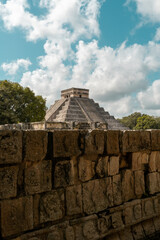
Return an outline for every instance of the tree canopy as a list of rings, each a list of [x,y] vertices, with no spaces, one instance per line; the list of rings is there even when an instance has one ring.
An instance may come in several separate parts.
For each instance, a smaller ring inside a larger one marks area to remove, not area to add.
[[[139,130],[140,129],[160,129],[160,117],[156,117],[145,114],[141,114],[140,112],[136,112],[128,116],[121,118],[123,119],[118,119],[123,125],[129,127],[131,129]]]
[[[35,96],[34,92],[27,87],[26,88],[22,87],[19,83],[12,82],[5,80],[1,80],[0,83],[0,124],[14,123],[23,122],[30,122],[41,121],[44,119],[46,110],[46,100],[41,96]]]

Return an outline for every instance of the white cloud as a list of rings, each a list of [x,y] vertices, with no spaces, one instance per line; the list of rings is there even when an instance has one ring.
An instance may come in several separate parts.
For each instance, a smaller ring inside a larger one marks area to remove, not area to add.
[[[7,72],[7,74],[11,75],[15,75],[20,68],[23,68],[24,70],[28,70],[28,68],[31,64],[30,60],[26,59],[18,59],[15,61],[13,61],[9,63],[3,63],[1,66],[3,70],[3,71]]]

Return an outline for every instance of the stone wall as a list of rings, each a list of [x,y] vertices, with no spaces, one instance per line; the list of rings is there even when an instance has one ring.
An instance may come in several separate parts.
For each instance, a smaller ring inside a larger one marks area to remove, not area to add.
[[[100,239],[107,240],[131,240],[148,239],[153,236],[159,236],[160,228],[160,131],[156,130],[150,131],[104,131],[96,130],[91,132],[85,131],[30,131],[4,130],[0,132],[0,239],[7,240],[92,240]]]

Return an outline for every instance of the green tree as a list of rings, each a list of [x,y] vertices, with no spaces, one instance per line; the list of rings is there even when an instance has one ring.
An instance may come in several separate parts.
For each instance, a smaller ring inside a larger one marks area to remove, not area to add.
[[[158,127],[159,127],[157,122],[155,118],[152,116],[148,116],[150,115],[143,114],[142,116],[137,119],[137,123],[134,129],[138,129],[136,130],[143,129],[158,129]]]
[[[40,121],[44,119],[46,110],[46,100],[41,97],[43,96],[35,96],[34,92],[27,87],[23,88],[20,84],[11,82],[6,80],[2,81],[0,81],[0,124],[14,123],[23,122],[31,122]]]
[[[130,128],[130,129],[134,129],[134,127],[135,127],[137,123],[137,119],[143,115],[139,112],[136,112],[128,116],[121,118],[123,119],[118,119],[123,125]]]

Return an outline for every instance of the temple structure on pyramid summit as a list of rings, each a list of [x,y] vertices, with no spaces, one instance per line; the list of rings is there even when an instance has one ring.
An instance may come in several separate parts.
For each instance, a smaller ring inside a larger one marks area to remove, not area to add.
[[[46,114],[45,118],[46,122],[73,122],[86,123],[94,125],[94,123],[97,123],[97,126],[101,124],[101,126],[107,126],[107,129],[121,130],[125,130],[129,128],[124,127],[123,125],[107,112],[103,109],[105,108],[99,106],[99,104],[94,102],[94,100],[89,98],[89,89],[73,88],[68,88],[70,89],[62,90],[61,93],[61,99],[56,101],[53,105],[52,104]]]
[[[104,129],[117,130],[128,130],[128,128],[123,126],[122,124],[107,112],[103,109],[105,108],[99,106],[99,104],[94,102],[94,100],[89,98],[89,89],[73,88],[69,88],[61,91],[61,99],[55,101],[55,102],[47,111],[45,116],[45,120],[41,122],[22,123],[14,124],[10,124],[0,125],[0,130],[7,129],[18,129],[31,130],[29,129],[36,130],[42,130],[46,129],[50,130],[73,129],[89,129],[87,130],[99,129],[106,130]]]

